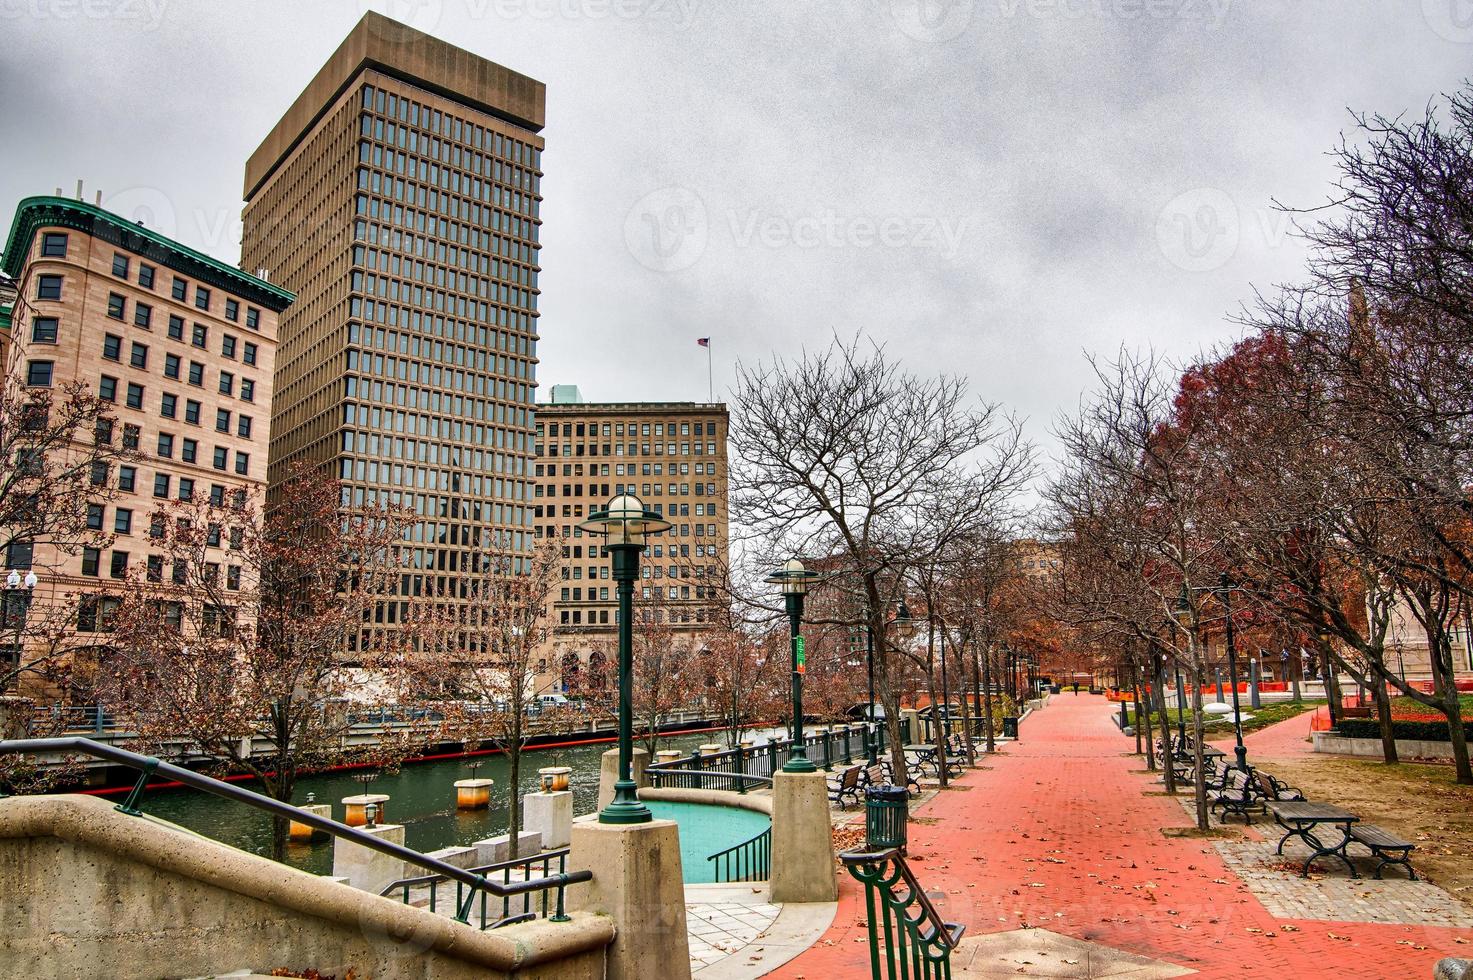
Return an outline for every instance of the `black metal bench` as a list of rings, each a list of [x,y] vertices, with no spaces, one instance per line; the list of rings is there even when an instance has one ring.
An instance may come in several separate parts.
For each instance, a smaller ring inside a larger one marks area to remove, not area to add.
[[[873,786],[894,785],[894,777],[892,767],[888,761],[883,761],[864,766],[861,778],[861,788],[867,788]],[[911,795],[919,795],[921,788],[919,782],[908,768],[906,788]]]
[[[1259,789],[1267,800],[1279,802],[1288,802],[1305,801],[1305,797],[1301,791],[1278,779],[1272,775],[1261,770],[1255,770]]]
[[[841,809],[847,808],[846,799],[858,804],[861,785],[860,778],[864,768],[856,765],[845,768],[835,777],[830,777],[828,782],[829,796],[830,801],[838,803]]]
[[[1388,865],[1398,865],[1404,867],[1412,881],[1418,880],[1409,862],[1410,852],[1417,846],[1413,843],[1403,840],[1376,826],[1358,823],[1350,827],[1350,840],[1369,849],[1374,857],[1380,860],[1374,875],[1377,879],[1382,878],[1383,869]]]
[[[1211,794],[1210,808],[1214,813],[1221,809],[1221,818],[1225,823],[1230,813],[1243,816],[1247,824],[1252,824],[1252,813],[1266,814],[1266,806],[1262,795],[1258,790],[1254,773],[1251,769],[1246,773],[1234,767],[1229,767],[1224,776],[1222,788]]]

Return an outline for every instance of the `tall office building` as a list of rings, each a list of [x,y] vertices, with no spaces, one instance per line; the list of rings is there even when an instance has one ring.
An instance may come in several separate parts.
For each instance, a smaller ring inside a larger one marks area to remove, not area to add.
[[[669,531],[651,538],[641,561],[641,581],[635,595],[638,621],[666,624],[677,642],[693,645],[718,622],[726,584],[728,525],[727,410],[725,404],[680,402],[584,403],[574,386],[554,386],[554,402],[537,407],[536,536],[562,539],[563,578],[551,604],[552,640],[539,654],[538,688],[582,693],[608,686],[617,626],[617,598],[600,538],[583,534],[577,524],[618,494],[632,493],[673,525]]]
[[[264,489],[278,314],[293,300],[290,293],[94,205],[57,196],[23,199],[13,220],[0,267],[10,280],[11,305],[0,304],[0,326],[8,326],[7,381],[17,399],[33,388],[51,389],[59,400],[68,385],[79,383],[109,404],[114,417],[75,437],[82,445],[98,441],[130,451],[115,463],[98,462],[91,468],[86,520],[94,545],[63,549],[48,540],[12,540],[4,557],[9,570],[35,572],[35,587],[26,595],[31,617],[8,615],[0,652],[0,677],[43,641],[34,626],[59,609],[74,617],[60,646],[68,651],[99,651],[108,617],[131,575],[139,574],[165,591],[186,581],[181,561],[167,568],[160,547],[166,501],[203,499],[227,507]],[[225,583],[225,593],[250,590],[253,576],[218,528],[212,528],[210,572]],[[237,610],[225,607],[211,613],[238,622]],[[42,686],[32,690],[60,698],[70,693]]]
[[[541,164],[545,85],[372,12],[363,18],[253,154],[246,166],[243,261],[299,295],[282,320],[268,475],[276,487],[299,460],[329,466],[345,483],[345,506],[400,504],[416,513],[407,593],[463,594],[470,552],[492,547],[519,559],[530,550]],[[379,625],[389,629],[405,613],[403,603],[389,603]]]

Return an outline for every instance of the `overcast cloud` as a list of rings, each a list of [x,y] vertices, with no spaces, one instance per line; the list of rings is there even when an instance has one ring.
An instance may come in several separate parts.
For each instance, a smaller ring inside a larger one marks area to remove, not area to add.
[[[712,336],[718,394],[731,380],[733,362],[861,331],[904,352],[914,370],[963,372],[981,395],[1015,407],[1044,446],[1052,417],[1075,404],[1089,377],[1084,351],[1148,345],[1182,357],[1234,334],[1225,317],[1258,285],[1296,278],[1303,256],[1270,198],[1306,205],[1322,201],[1331,173],[1325,154],[1347,123],[1346,107],[1414,112],[1473,72],[1473,1],[1460,0],[775,0],[0,0],[0,127],[8,147],[0,174],[0,219],[7,225],[19,198],[84,181],[110,204],[223,259],[237,260],[242,169],[248,156],[366,8],[377,9],[547,83],[540,383],[578,383],[590,400],[705,399],[706,359],[695,338]]]

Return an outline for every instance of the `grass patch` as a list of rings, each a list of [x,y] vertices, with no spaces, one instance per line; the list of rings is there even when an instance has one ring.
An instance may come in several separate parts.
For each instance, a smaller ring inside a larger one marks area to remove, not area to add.
[[[1473,786],[1457,785],[1452,766],[1410,764],[1389,766],[1373,760],[1310,756],[1279,760],[1254,759],[1275,776],[1299,787],[1310,800],[1334,803],[1418,845],[1412,853],[1413,866],[1473,909],[1473,864],[1467,857],[1473,850]]]
[[[1437,710],[1410,698],[1399,696],[1391,699],[1393,718],[1404,715],[1419,716],[1440,716]],[[1460,713],[1462,718],[1466,721],[1473,721],[1473,693],[1464,693],[1459,695]],[[1374,713],[1374,705],[1368,697],[1368,702],[1372,707]]]
[[[1245,716],[1252,714],[1253,718],[1244,720],[1243,729],[1245,733],[1253,732],[1277,723],[1312,711],[1323,703],[1309,702],[1299,702],[1265,703],[1261,709],[1249,709],[1244,699],[1241,707]],[[1232,733],[1234,727],[1229,720],[1217,720],[1208,715],[1205,729],[1210,739]],[[1160,731],[1163,723],[1162,715],[1157,712],[1151,716],[1153,735]],[[1177,724],[1176,715],[1172,710],[1166,721],[1166,726],[1174,732]],[[1189,709],[1186,714],[1187,730],[1192,731],[1191,713]],[[1135,713],[1132,709],[1127,714],[1130,724],[1135,725]]]
[[[1164,837],[1178,839],[1182,838],[1195,839],[1234,839],[1241,840],[1243,835],[1235,829],[1212,827],[1204,831],[1194,826],[1190,827],[1173,827],[1161,828],[1161,833]]]

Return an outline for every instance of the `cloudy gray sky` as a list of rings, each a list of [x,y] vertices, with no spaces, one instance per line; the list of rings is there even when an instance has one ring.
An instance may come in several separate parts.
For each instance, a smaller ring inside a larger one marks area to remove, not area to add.
[[[244,159],[369,6],[548,83],[541,383],[578,383],[589,399],[705,399],[706,359],[695,338],[712,336],[718,392],[732,381],[734,363],[860,331],[901,351],[914,370],[963,372],[981,395],[1016,408],[1045,447],[1052,417],[1075,404],[1088,378],[1084,352],[1145,345],[1183,356],[1232,335],[1227,315],[1259,285],[1296,277],[1303,256],[1270,199],[1308,205],[1322,200],[1331,171],[1325,154],[1347,123],[1346,107],[1412,111],[1473,72],[1473,0],[333,0],[0,0],[0,127],[8,147],[0,177],[0,217],[7,224],[18,199],[84,180],[116,208],[153,216],[152,224],[222,259],[236,260]]]

